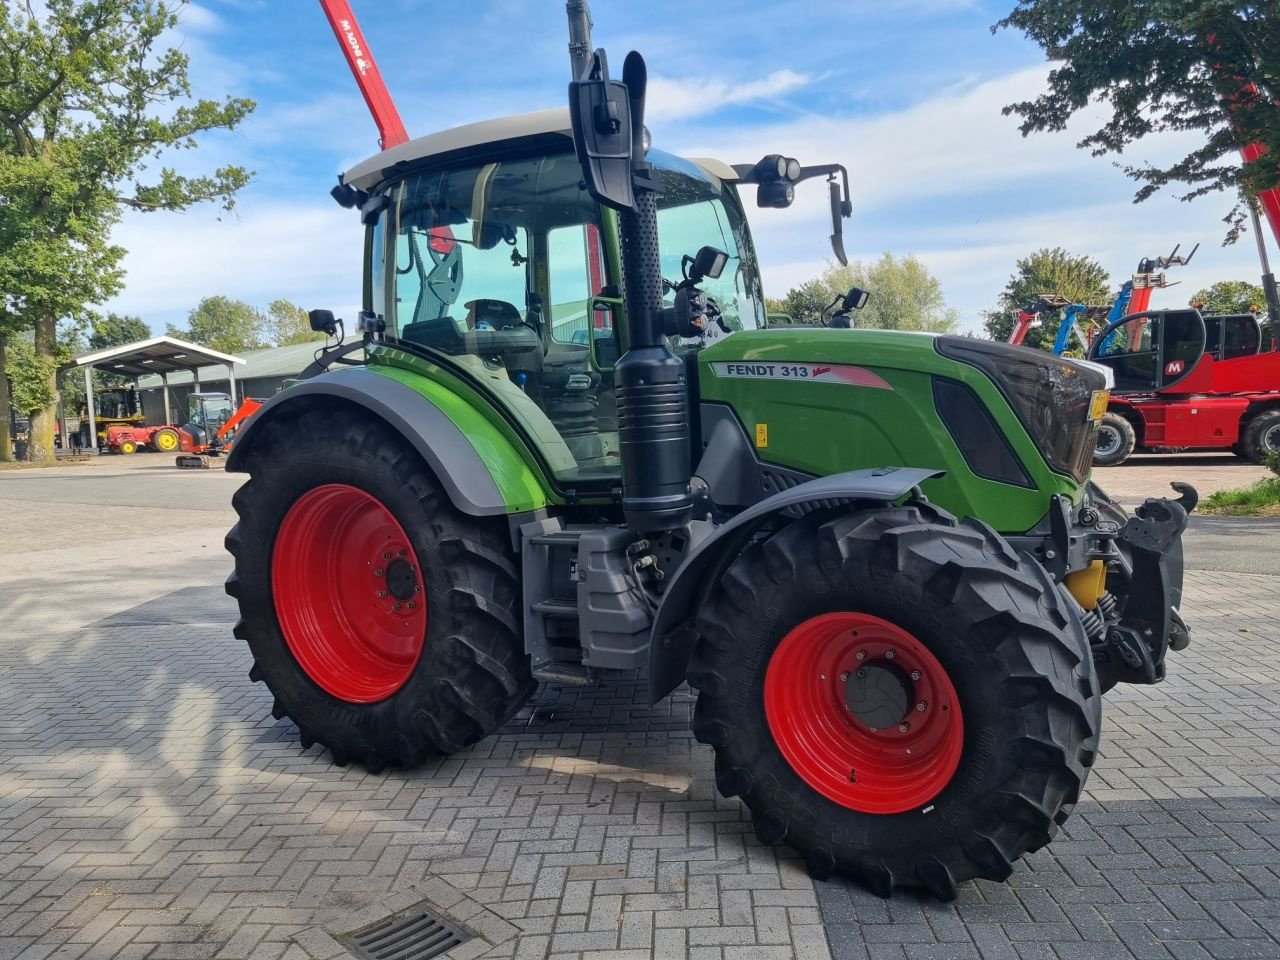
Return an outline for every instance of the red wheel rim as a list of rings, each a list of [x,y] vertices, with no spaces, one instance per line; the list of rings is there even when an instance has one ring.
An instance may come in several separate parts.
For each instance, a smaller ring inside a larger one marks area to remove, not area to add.
[[[292,505],[278,531],[273,554],[272,583],[276,615],[288,647],[306,674],[327,692],[347,702],[368,703],[389,697],[407,681],[423,649],[427,625],[427,605],[420,564],[405,532],[392,513],[375,497],[357,487],[330,483],[308,491]]]
[[[926,806],[953,779],[963,748],[963,719],[956,692],[943,666],[929,650],[910,633],[885,620],[862,613],[846,612],[820,615],[797,625],[784,637],[769,660],[764,685],[765,713],[774,741],[793,770],[813,789],[842,806],[866,813],[895,814]],[[856,716],[846,700],[846,684],[860,669],[901,678],[898,689],[907,691],[902,719],[876,728]]]

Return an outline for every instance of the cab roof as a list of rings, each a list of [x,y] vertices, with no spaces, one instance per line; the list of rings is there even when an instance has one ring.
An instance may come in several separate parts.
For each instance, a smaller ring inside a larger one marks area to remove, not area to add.
[[[572,131],[568,107],[519,114],[463,125],[417,138],[368,158],[350,169],[341,178],[342,182],[362,190],[370,190],[392,175],[397,167],[412,165],[431,157],[459,153],[501,143],[539,137],[564,137],[566,149],[572,149]],[[738,179],[732,167],[721,161],[710,159],[694,159],[695,163],[717,178],[730,181]]]

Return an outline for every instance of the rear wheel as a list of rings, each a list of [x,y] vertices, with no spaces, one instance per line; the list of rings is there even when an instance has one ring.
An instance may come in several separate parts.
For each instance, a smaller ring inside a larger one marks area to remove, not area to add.
[[[1266,463],[1269,456],[1280,456],[1280,409],[1270,409],[1257,414],[1245,425],[1242,445],[1247,459],[1260,464]]]
[[[131,455],[137,452],[138,446],[134,440],[128,439],[124,439],[118,445],[118,449],[121,454],[127,455]]]
[[[435,754],[457,752],[492,732],[528,699],[534,688],[520,630],[520,587],[504,525],[458,514],[416,453],[385,425],[346,411],[326,411],[263,424],[262,449],[272,453],[249,463],[251,478],[232,500],[241,520],[226,538],[237,565],[226,590],[239,601],[241,616],[235,635],[247,641],[254,658],[251,679],[264,681],[275,697],[274,716],[294,719],[305,747],[317,742],[328,747],[337,763],[358,760],[375,772],[388,765],[412,766]]]
[[[988,527],[922,508],[897,508],[793,523],[733,562],[696,621],[700,637],[688,680],[699,692],[694,728],[697,738],[715,747],[717,785],[723,794],[743,797],[762,842],[787,842],[802,853],[815,876],[848,873],[884,897],[896,887],[919,887],[951,900],[959,882],[975,877],[1004,880],[1018,857],[1047,843],[1077,801],[1097,749],[1102,703],[1080,616],[1039,565],[1021,558]]]
[[[151,440],[151,446],[158,451],[168,453],[175,451],[179,448],[179,436],[176,430],[167,428],[156,431]]]
[[[1136,445],[1136,434],[1132,425],[1125,417],[1113,412],[1107,412],[1100,423],[1093,462],[1096,466],[1113,466],[1122,463],[1132,455]]]

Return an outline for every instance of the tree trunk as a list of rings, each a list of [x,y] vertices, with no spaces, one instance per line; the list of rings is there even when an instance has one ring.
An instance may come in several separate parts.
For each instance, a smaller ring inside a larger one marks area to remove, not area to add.
[[[8,387],[8,380],[5,373],[7,357],[6,353],[7,339],[5,334],[0,333],[0,462],[10,462],[14,459],[10,429],[11,407],[11,400]]]
[[[48,365],[49,394],[53,399],[45,408],[31,411],[29,444],[27,457],[30,462],[46,461],[51,463],[55,458],[54,434],[57,417],[57,376],[55,364],[56,358],[56,319],[50,316],[39,318],[35,324],[35,357]]]

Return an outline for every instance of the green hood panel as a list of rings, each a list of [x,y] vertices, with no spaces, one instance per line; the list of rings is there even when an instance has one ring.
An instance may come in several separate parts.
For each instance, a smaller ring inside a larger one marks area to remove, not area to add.
[[[1054,493],[1078,501],[1083,489],[1071,478],[1052,471],[998,387],[978,368],[940,356],[930,334],[788,326],[733,334],[704,349],[699,358],[699,387],[702,401],[729,404],[756,442],[758,458],[767,463],[820,476],[850,470],[887,465],[940,469],[948,474],[923,485],[928,496],[958,516],[974,516],[1009,534],[1030,530],[1047,512]],[[967,385],[986,408],[1034,485],[1030,487],[984,479],[973,472],[934,406],[933,377],[947,378]]]

